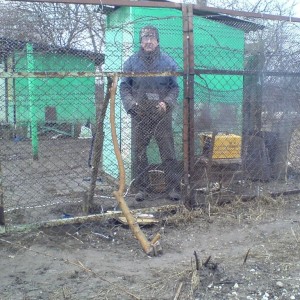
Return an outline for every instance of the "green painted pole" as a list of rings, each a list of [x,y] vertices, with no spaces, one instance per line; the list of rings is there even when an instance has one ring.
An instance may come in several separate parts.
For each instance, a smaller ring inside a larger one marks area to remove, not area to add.
[[[33,160],[38,160],[38,128],[37,123],[36,106],[34,92],[35,87],[34,82],[35,79],[31,77],[28,77],[28,90],[29,94],[30,116],[30,120],[31,138],[32,146]],[[34,65],[33,48],[32,44],[27,43],[26,47],[27,53],[27,70],[29,73],[34,71]]]

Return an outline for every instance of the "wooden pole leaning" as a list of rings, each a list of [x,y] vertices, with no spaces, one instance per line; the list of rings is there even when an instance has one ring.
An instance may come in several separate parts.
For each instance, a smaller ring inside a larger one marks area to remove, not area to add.
[[[91,180],[89,190],[87,195],[84,199],[83,206],[83,212],[87,214],[89,213],[94,204],[94,197],[96,185],[97,178],[98,176],[100,163],[103,151],[104,131],[104,121],[109,101],[110,96],[110,92],[112,84],[112,80],[111,77],[107,77],[107,84],[105,96],[102,104],[100,110],[98,107],[97,116],[96,130],[94,140],[92,148],[93,158],[92,156],[91,173]]]
[[[141,230],[136,220],[132,214],[123,196],[125,188],[125,170],[120,151],[117,138],[115,123],[115,99],[117,87],[118,80],[118,76],[114,74],[112,86],[110,92],[110,119],[112,139],[115,153],[117,159],[119,170],[119,189],[113,192],[118,204],[124,215],[131,230],[140,243],[144,251],[147,255],[154,256],[158,254],[157,249],[160,247],[159,242],[160,236],[161,235],[157,234],[150,243],[144,234]]]

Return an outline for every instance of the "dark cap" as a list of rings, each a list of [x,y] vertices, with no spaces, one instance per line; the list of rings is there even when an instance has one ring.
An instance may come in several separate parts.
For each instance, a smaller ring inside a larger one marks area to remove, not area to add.
[[[143,37],[147,36],[148,37],[154,37],[152,36],[156,37],[156,38],[159,43],[159,33],[157,28],[153,26],[147,26],[143,27],[140,31],[140,42],[141,42]]]

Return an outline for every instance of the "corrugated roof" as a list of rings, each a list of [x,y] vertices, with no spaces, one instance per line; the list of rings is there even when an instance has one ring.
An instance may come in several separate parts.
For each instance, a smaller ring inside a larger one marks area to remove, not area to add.
[[[39,43],[34,43],[27,41],[23,41],[11,39],[10,38],[0,37],[0,52],[5,54],[10,52],[14,50],[23,50],[26,46],[27,43],[31,43],[33,47],[33,50],[40,51],[46,51],[52,53],[63,53],[84,57],[90,59],[94,61],[96,65],[100,65],[104,63],[104,54],[99,53],[85,50],[81,50],[73,48],[53,46]]]
[[[256,23],[233,17],[227,15],[214,12],[205,10],[198,9],[194,9],[194,15],[198,16],[214,21],[236,28],[245,32],[246,33],[250,33],[248,32],[264,29],[263,25],[256,24]],[[104,8],[104,12],[108,14],[113,11],[121,7],[119,6],[108,6],[104,5],[103,8]],[[174,1],[168,0],[155,0],[152,2],[172,2]]]
[[[264,26],[248,21],[243,20],[225,15],[213,13],[214,14],[208,14],[203,16],[207,19],[208,19],[236,28],[248,33],[252,31],[255,31],[264,29]]]

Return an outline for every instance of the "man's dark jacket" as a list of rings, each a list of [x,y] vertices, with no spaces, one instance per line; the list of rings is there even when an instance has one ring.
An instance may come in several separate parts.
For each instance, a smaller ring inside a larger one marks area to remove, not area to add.
[[[124,107],[127,112],[137,103],[141,108],[147,110],[147,108],[155,106],[160,102],[164,101],[171,110],[176,106],[179,90],[176,77],[170,76],[162,76],[158,77],[123,77],[120,86],[120,94]],[[177,72],[177,63],[169,56],[158,49],[153,56],[149,57],[141,50],[131,56],[124,64],[123,71],[127,73],[134,72],[140,73],[159,72]]]

